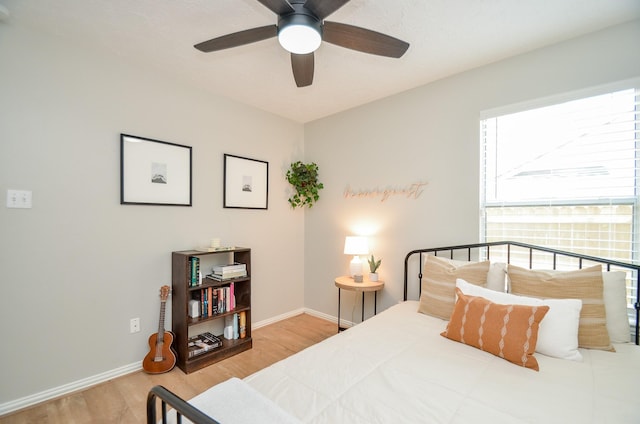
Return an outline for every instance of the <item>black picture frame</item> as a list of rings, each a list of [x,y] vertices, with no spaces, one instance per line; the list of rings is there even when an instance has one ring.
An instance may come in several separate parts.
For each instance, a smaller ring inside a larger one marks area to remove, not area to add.
[[[224,208],[249,209],[268,209],[268,194],[269,164],[265,161],[228,154],[224,154],[224,171],[223,204]]]
[[[192,206],[192,148],[188,146],[131,135],[121,133],[120,138],[121,153],[120,158],[121,173],[120,203],[126,205]]]

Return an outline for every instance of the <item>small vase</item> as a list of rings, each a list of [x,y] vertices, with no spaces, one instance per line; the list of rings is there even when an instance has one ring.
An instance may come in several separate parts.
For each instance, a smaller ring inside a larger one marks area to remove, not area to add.
[[[370,273],[369,276],[369,280],[372,282],[377,282],[378,280],[378,273]]]

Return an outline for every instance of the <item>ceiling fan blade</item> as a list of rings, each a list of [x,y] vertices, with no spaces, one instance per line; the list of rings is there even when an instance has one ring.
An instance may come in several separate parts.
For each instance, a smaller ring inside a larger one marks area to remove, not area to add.
[[[194,45],[195,48],[203,52],[211,52],[243,45],[263,40],[277,36],[277,25],[270,25],[246,30],[222,36]]]
[[[295,11],[294,10],[290,3],[286,0],[257,0],[262,4],[269,9],[275,13],[275,14],[280,15],[288,13]]]
[[[346,24],[325,21],[323,27],[323,41],[331,43],[343,47],[367,53],[389,57],[398,58],[402,56],[408,48],[409,44],[403,41],[381,33],[366,29]]]
[[[291,54],[291,63],[294,77],[297,87],[304,87],[309,86],[313,83],[314,69],[314,52],[307,54]]]
[[[309,10],[313,13],[321,20],[325,19],[328,16],[343,6],[351,0],[307,0],[304,5],[305,8]]]

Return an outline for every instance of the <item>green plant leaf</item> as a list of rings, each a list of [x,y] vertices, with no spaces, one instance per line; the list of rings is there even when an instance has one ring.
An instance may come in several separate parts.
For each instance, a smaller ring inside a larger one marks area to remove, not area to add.
[[[381,259],[380,259],[376,261],[373,255],[372,254],[368,261],[371,273],[375,273],[380,266],[381,264]]]
[[[295,188],[296,192],[288,200],[290,204],[293,208],[307,206],[312,207],[315,202],[319,200],[319,190],[324,188],[323,184],[318,181],[318,166],[314,163],[305,164],[300,161],[293,162],[287,171],[286,176],[287,181]]]

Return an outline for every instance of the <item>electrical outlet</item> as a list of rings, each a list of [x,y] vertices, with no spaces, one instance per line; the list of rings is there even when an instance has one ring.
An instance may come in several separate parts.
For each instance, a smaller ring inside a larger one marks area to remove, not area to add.
[[[130,333],[135,333],[140,332],[140,318],[132,318],[130,321]]]

